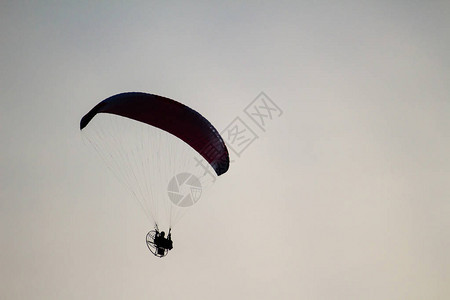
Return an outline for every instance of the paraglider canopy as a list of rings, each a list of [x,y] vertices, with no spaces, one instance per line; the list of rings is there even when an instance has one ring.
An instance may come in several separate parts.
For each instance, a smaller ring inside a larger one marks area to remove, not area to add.
[[[229,167],[229,158],[227,149],[220,135],[207,119],[194,110],[178,102],[171,99],[156,95],[138,92],[129,92],[115,95],[106,99],[98,104],[81,119],[80,126],[80,130],[86,127],[96,114],[101,113],[109,113],[125,117],[151,125],[173,134],[188,144],[193,148],[203,157],[208,161],[218,175],[225,173]]]

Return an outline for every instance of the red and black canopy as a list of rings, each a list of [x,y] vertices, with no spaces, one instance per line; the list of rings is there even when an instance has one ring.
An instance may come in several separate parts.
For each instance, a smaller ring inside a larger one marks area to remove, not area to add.
[[[161,129],[174,135],[188,144],[207,160],[219,176],[224,173],[229,169],[229,158],[227,149],[223,140],[220,135],[210,122],[196,111],[176,101],[161,96],[138,92],[130,92],[115,95],[108,98],[99,103],[92,109],[81,119],[80,126],[81,131],[98,113],[106,113],[113,114],[136,120]]]

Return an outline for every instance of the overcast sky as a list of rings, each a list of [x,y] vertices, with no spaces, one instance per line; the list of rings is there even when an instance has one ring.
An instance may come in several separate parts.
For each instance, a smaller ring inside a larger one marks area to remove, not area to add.
[[[0,1],[0,205],[0,299],[256,299],[450,299],[450,84],[450,1],[244,1],[229,2],[219,1],[133,1],[31,1]],[[221,177],[177,225],[173,234],[175,248],[163,260],[152,256],[145,244],[145,235],[153,226],[127,191],[84,144],[79,129],[79,119],[100,100],[123,91],[144,91],[176,99],[200,111],[221,132],[238,116],[259,137],[238,156],[231,152],[233,162],[228,173]],[[262,130],[243,111],[262,91],[282,110]]]

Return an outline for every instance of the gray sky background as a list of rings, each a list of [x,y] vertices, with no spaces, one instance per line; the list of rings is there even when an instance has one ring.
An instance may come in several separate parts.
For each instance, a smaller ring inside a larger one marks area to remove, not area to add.
[[[221,1],[163,2],[2,1],[0,5],[0,136],[2,143],[0,155],[0,299],[247,299],[450,299],[450,193],[449,189],[450,103],[450,1],[280,1],[266,2],[254,1],[225,3]],[[122,91],[145,91],[180,100],[203,114],[221,131],[263,90],[285,113],[268,124],[267,132],[257,132],[260,137],[233,163],[229,171],[211,188],[209,198],[204,198],[180,221],[174,233],[175,248],[165,259],[156,259],[147,250],[144,239],[151,225],[127,192],[83,143],[79,131],[79,120],[96,102]]]

